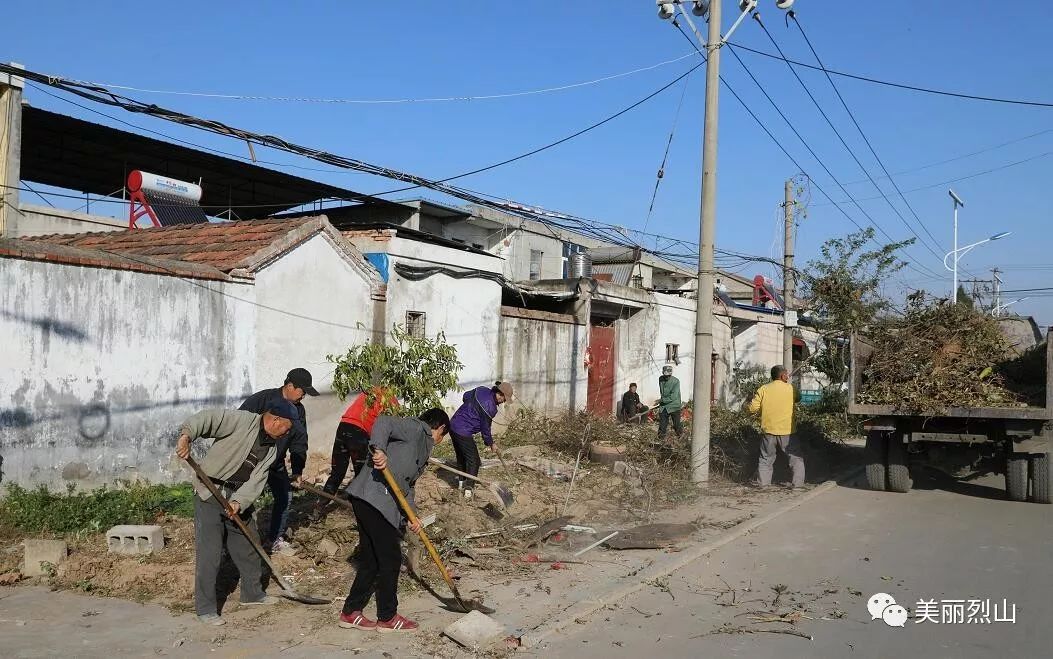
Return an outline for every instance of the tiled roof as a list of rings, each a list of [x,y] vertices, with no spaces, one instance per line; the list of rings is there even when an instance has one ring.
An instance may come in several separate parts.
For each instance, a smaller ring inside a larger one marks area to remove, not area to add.
[[[2,239],[0,243],[0,257],[4,257],[70,265],[134,271],[153,274],[212,280],[231,281],[230,277],[222,271],[210,265],[191,263],[147,256],[127,255],[24,239]]]
[[[226,273],[239,269],[254,270],[324,228],[328,223],[323,216],[306,218],[256,220],[222,223],[183,225],[122,231],[36,236],[24,240],[120,254],[130,254],[210,266]]]

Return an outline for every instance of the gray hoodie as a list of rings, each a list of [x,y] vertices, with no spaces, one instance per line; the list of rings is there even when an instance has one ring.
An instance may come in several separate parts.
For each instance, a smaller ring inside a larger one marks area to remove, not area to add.
[[[434,443],[430,427],[419,419],[387,416],[379,416],[374,424],[370,440],[370,446],[386,453],[388,460],[388,468],[415,513],[414,488],[417,479],[426,468]],[[352,481],[347,490],[350,495],[372,505],[397,529],[401,528],[403,515],[394,496],[389,490],[381,472],[372,468],[372,460]]]

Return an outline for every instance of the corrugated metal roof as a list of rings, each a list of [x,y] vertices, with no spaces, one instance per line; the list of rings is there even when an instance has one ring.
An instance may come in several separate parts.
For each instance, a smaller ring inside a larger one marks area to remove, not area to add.
[[[612,283],[626,286],[630,285],[630,280],[633,273],[634,264],[630,263],[616,264],[597,264],[593,263],[592,268],[593,274],[608,274],[612,275]]]

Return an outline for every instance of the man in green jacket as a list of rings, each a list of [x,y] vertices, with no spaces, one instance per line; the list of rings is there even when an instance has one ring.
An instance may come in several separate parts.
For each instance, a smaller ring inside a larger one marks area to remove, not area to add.
[[[679,440],[682,436],[683,430],[681,419],[682,402],[680,391],[680,381],[672,375],[674,368],[670,365],[665,365],[659,380],[659,427],[658,434],[659,440],[664,440],[670,419],[672,419],[674,433]]]
[[[190,454],[191,441],[201,438],[214,438],[214,442],[200,463],[203,471],[217,487],[232,509],[229,514],[202,483],[195,479],[195,606],[199,621],[213,625],[226,624],[218,612],[216,583],[224,546],[239,571],[241,582],[240,602],[244,605],[272,604],[278,600],[265,594],[261,584],[262,564],[250,541],[233,521],[231,515],[239,515],[257,537],[254,503],[266,484],[269,470],[280,452],[294,422],[299,418],[295,407],[284,400],[273,400],[261,414],[237,410],[212,409],[200,412],[187,419],[181,426],[176,452],[179,458],[186,459]]]

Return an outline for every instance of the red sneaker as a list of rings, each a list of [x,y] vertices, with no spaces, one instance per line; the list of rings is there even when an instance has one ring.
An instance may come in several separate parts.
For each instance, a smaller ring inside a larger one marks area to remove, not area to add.
[[[378,627],[377,622],[366,618],[361,611],[355,611],[348,614],[341,612],[338,624],[341,628],[354,628],[366,630],[372,630]]]
[[[420,627],[417,623],[397,614],[389,620],[376,622],[376,627],[377,631],[384,632],[400,631],[405,632],[410,632],[415,631]]]

